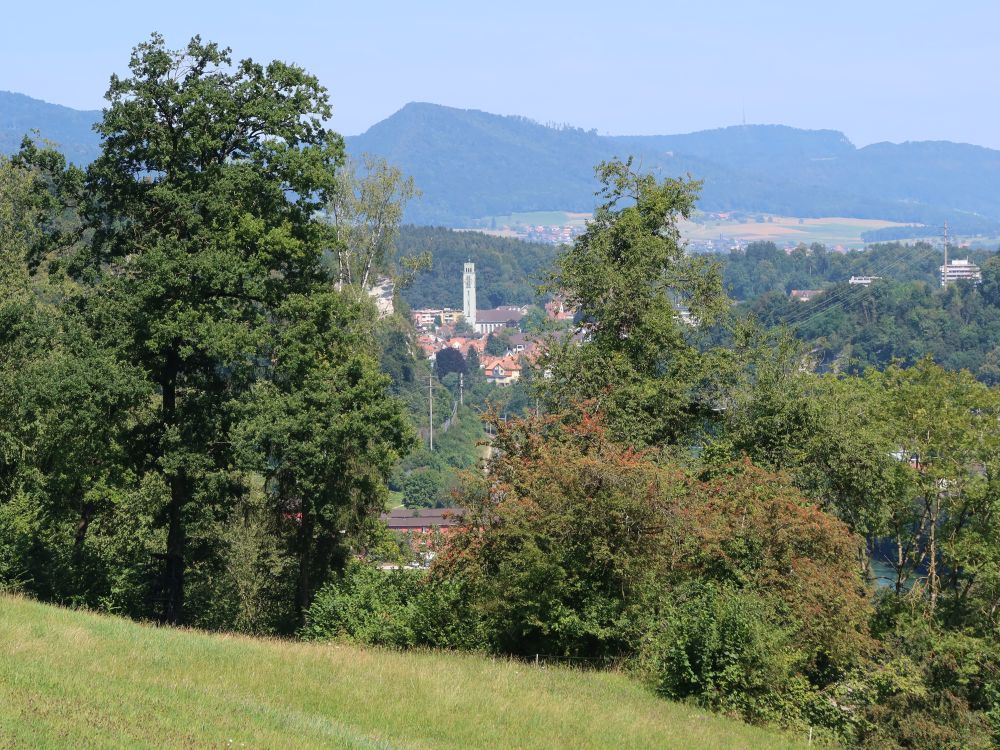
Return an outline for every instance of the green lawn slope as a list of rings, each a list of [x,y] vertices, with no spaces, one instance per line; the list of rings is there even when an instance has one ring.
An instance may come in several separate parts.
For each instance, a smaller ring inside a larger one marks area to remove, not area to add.
[[[151,748],[656,748],[795,748],[792,739],[660,700],[623,675],[544,668],[476,656],[422,652],[400,653],[351,647],[253,639],[143,626],[124,619],[70,611],[17,598],[0,597],[0,748],[106,747]]]

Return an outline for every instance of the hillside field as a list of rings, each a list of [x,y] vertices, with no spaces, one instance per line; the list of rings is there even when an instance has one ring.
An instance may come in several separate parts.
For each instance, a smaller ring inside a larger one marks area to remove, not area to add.
[[[692,219],[679,222],[684,239],[690,241],[704,241],[718,239],[720,235],[744,241],[772,241],[782,245],[801,242],[807,244],[818,242],[832,247],[838,245],[854,248],[866,246],[861,234],[872,230],[905,225],[887,220],[838,217],[803,218],[774,215],[761,215],[765,221],[721,219],[714,215],[698,214]],[[559,211],[529,212],[494,216],[479,220],[471,229],[499,236],[516,236],[516,230],[534,226],[566,226],[583,227],[591,214]],[[928,235],[933,235],[935,230],[930,227]]]
[[[703,216],[696,217],[696,221],[681,221],[680,226],[683,237],[691,242],[717,239],[721,235],[746,241],[772,241],[781,245],[802,243],[809,244],[816,242],[831,246],[841,245],[849,247],[860,248],[866,244],[861,236],[863,232],[902,225],[898,223],[884,220],[837,217],[803,218],[767,215],[762,217],[766,221],[733,221]]]
[[[365,750],[419,748],[752,748],[758,750],[799,746],[793,740],[703,712],[693,707],[661,701],[625,675],[547,668],[471,655],[370,650],[344,645],[324,645],[220,635],[145,626],[120,618],[82,613],[11,597],[0,597],[0,748],[212,747],[223,748],[356,748]]]

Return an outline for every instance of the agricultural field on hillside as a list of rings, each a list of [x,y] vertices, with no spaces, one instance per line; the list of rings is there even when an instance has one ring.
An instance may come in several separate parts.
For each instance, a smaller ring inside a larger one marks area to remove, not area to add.
[[[449,653],[387,651],[239,637],[143,626],[121,618],[88,614],[8,597],[0,599],[0,747],[51,748],[165,747],[344,748],[391,750],[409,748],[677,748],[694,749],[753,748],[757,750],[798,747],[793,739],[717,717],[693,707],[661,701],[625,675],[539,667],[525,663]]]
[[[695,217],[693,221],[683,221],[679,223],[682,234],[688,241],[705,241],[718,239],[721,234],[728,238],[750,241],[772,241],[779,244],[820,243],[830,246],[842,245],[846,247],[859,248],[866,244],[861,236],[863,232],[904,225],[894,222],[871,219],[862,219],[839,217],[803,218],[781,216],[761,215],[762,221],[741,219],[733,220],[720,219],[703,213]]]
[[[732,219],[719,218],[717,214],[696,214],[692,220],[679,223],[684,238],[692,243],[719,239],[720,235],[743,241],[772,241],[783,245],[789,243],[820,243],[832,246],[841,245],[852,248],[861,248],[866,244],[861,233],[892,227],[906,226],[897,222],[873,219],[861,219],[844,217],[803,218],[760,214],[761,221],[742,215]],[[471,228],[498,236],[516,237],[528,227],[583,227],[592,214],[557,211],[545,211],[507,214],[482,218]],[[937,230],[930,228],[927,234],[934,235]]]

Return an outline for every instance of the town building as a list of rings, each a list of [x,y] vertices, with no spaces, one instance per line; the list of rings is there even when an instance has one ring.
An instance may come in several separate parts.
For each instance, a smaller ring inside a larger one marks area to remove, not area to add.
[[[432,359],[440,348],[442,348],[442,343],[440,338],[430,333],[424,333],[418,336],[417,343],[427,359]]]
[[[443,325],[448,326],[456,324],[462,317],[462,311],[449,308],[427,308],[415,310],[411,312],[412,319],[416,327],[425,330],[434,328],[439,325]]]
[[[409,568],[428,568],[436,555],[436,548],[449,533],[464,528],[464,510],[460,508],[425,508],[417,509],[397,508],[380,516],[389,530],[398,534],[414,554],[416,559],[405,567]],[[378,567],[384,570],[399,569],[399,564],[384,563]]]
[[[564,301],[561,297],[557,297],[545,304],[544,308],[548,319],[559,321],[572,320],[574,316],[574,312],[567,307]]]
[[[697,327],[699,323],[699,319],[691,313],[690,309],[684,306],[675,306],[675,316],[683,323],[693,327]]]
[[[790,293],[790,299],[799,302],[808,302],[823,293],[822,290],[797,290],[793,289]]]
[[[477,310],[475,332],[486,335],[505,327],[517,328],[521,320],[526,314],[524,308],[512,306],[504,306],[489,310]]]
[[[509,336],[509,349],[508,354],[522,354],[535,344],[535,339],[528,335],[522,332],[517,332]]]
[[[981,281],[981,272],[978,266],[967,259],[957,259],[939,267],[939,271],[941,279],[941,285],[945,286],[953,281],[966,280],[977,282]]]
[[[381,519],[390,530],[415,533],[428,533],[434,531],[440,531],[446,534],[448,529],[461,525],[463,509],[453,508],[427,508],[419,509],[397,508],[381,515]]]
[[[511,353],[502,357],[486,357],[481,361],[487,381],[496,385],[504,386],[509,385],[520,379],[522,371],[522,367],[519,358]]]
[[[482,354],[485,349],[486,342],[486,338],[473,338],[459,336],[450,338],[446,343],[446,346],[459,350],[466,357],[471,349],[475,349],[478,353]]]
[[[861,286],[868,287],[875,281],[879,280],[883,277],[877,276],[851,276],[848,283],[853,286]]]

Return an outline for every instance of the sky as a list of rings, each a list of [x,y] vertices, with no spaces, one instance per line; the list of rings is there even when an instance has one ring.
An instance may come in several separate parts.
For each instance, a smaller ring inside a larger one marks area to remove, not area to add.
[[[279,59],[305,66],[330,90],[334,113],[332,126],[346,135],[358,134],[412,100],[526,116],[543,123],[564,123],[611,134],[668,134],[747,123],[778,123],[802,128],[842,130],[858,147],[877,141],[950,140],[1000,148],[1000,67],[996,42],[1000,21],[1000,3],[995,0],[911,0],[743,1],[729,0],[562,2],[507,0],[485,4],[466,0],[242,2],[173,0],[166,2],[59,2],[4,4],[0,11],[0,88],[80,109],[100,109],[111,72],[126,73],[131,48],[155,30],[164,34],[170,47],[182,47],[194,33],[233,48],[234,58]]]

